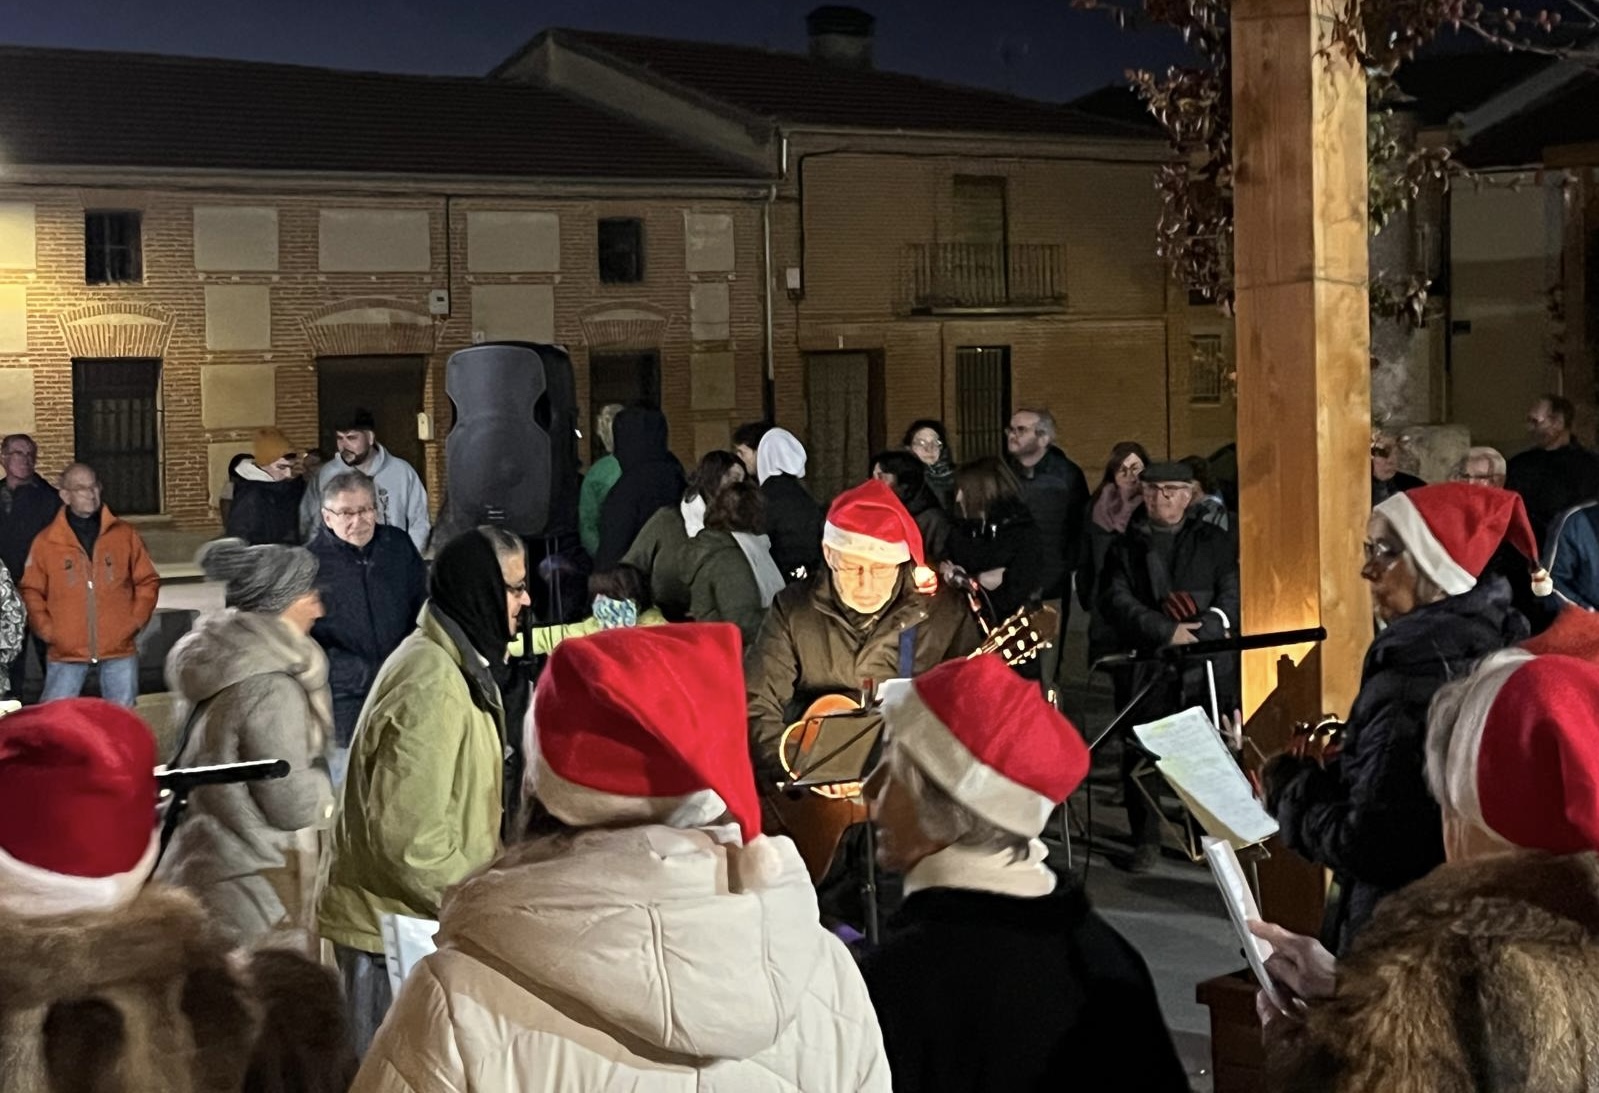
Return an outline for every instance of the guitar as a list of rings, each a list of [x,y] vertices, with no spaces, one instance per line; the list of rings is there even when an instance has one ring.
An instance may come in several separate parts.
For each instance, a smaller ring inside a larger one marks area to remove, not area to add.
[[[815,884],[820,882],[830,867],[844,833],[850,827],[868,820],[868,812],[859,781],[836,785],[771,790],[765,797],[776,822],[766,834],[787,834],[795,844]],[[1010,665],[1024,664],[1052,645],[1059,626],[1059,609],[1047,605],[1022,608],[992,628],[978,648],[967,659],[987,653],[1000,654]],[[809,766],[824,723],[830,717],[860,713],[862,706],[858,696],[831,694],[818,697],[797,721],[787,727],[779,740],[779,754],[785,772],[791,777]]]

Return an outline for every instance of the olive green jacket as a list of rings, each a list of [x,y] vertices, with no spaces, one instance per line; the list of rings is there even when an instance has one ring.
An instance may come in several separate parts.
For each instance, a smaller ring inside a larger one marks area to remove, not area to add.
[[[444,890],[486,865],[500,850],[505,733],[503,706],[485,666],[477,666],[478,687],[488,693],[487,710],[475,705],[459,646],[430,604],[423,607],[418,626],[381,667],[357,724],[334,828],[330,875],[317,905],[322,935],[339,944],[373,953],[383,952],[379,916],[385,912],[436,920]]]

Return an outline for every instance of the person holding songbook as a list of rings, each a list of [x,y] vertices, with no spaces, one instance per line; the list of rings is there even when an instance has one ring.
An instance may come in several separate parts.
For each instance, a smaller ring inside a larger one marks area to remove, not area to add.
[[[1258,1004],[1266,1029],[1268,1088],[1346,1093],[1492,1089],[1501,1093],[1565,1093],[1591,1089],[1599,1038],[1599,752],[1599,678],[1593,616],[1568,610],[1542,638],[1487,657],[1469,677],[1442,686],[1432,706],[1426,745],[1428,783],[1440,806],[1447,864],[1384,900],[1348,956],[1336,960],[1315,941],[1260,922],[1251,927],[1277,949],[1265,963],[1288,1012],[1279,1012],[1262,992]]]
[[[1380,504],[1369,518],[1363,568],[1380,628],[1365,657],[1360,687],[1342,731],[1339,754],[1325,764],[1288,754],[1274,757],[1263,770],[1266,807],[1278,821],[1283,841],[1303,857],[1331,868],[1339,885],[1322,930],[1324,943],[1345,954],[1382,897],[1426,875],[1444,860],[1443,827],[1423,775],[1427,709],[1440,685],[1467,675],[1478,660],[1528,636],[1528,621],[1513,608],[1509,582],[1485,569],[1505,539],[1530,559],[1537,558],[1533,536],[1521,498],[1507,491],[1450,482],[1399,493]],[[1534,586],[1549,589],[1547,573]]]
[[[894,680],[881,689],[886,746],[866,785],[881,866],[904,873],[904,903],[880,948],[866,957],[862,969],[881,1025],[895,1088],[923,1093],[1022,1093],[1035,1090],[1136,1090],[1147,1093],[1186,1092],[1190,1086],[1160,1012],[1151,976],[1139,954],[1093,910],[1074,877],[1050,869],[1040,835],[1052,811],[1086,776],[1091,758],[1079,733],[1030,683],[1013,673],[996,654],[942,664],[912,680]]]

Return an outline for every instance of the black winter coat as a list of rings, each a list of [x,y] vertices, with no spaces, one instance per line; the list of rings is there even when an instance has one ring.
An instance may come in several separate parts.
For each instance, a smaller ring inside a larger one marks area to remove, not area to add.
[[[1341,898],[1323,933],[1341,956],[1384,896],[1426,875],[1445,860],[1440,812],[1425,779],[1426,719],[1433,696],[1442,684],[1468,674],[1479,659],[1527,637],[1527,623],[1512,607],[1509,587],[1502,578],[1491,577],[1469,592],[1421,607],[1393,621],[1374,640],[1364,660],[1361,685],[1346,722],[1341,754],[1324,769],[1306,761],[1280,760],[1268,774],[1269,801],[1287,845],[1309,859],[1332,868],[1341,886]]]
[[[922,536],[924,556],[929,567],[949,559],[949,540],[954,521],[930,487],[925,487],[905,505],[915,521]]]
[[[225,533],[254,545],[301,545],[300,508],[307,488],[303,477],[292,477],[279,481],[257,481],[241,479],[235,482],[233,500],[225,526]]]
[[[1167,615],[1161,606],[1171,592],[1187,592],[1198,611],[1185,621],[1200,621],[1197,640],[1214,640],[1238,632],[1240,603],[1238,559],[1229,535],[1207,522],[1190,516],[1175,533],[1156,532],[1149,524],[1147,513],[1140,511],[1106,552],[1098,603],[1100,614],[1116,646],[1091,652],[1091,657],[1114,651],[1150,652],[1169,644],[1179,621]],[[1180,693],[1171,700],[1209,705],[1204,661],[1197,658],[1184,663]],[[1210,659],[1215,668],[1217,691],[1225,710],[1237,696],[1237,657],[1219,656]],[[1165,564],[1152,545],[1156,534],[1175,534],[1170,566]],[[1161,670],[1157,665],[1143,665],[1140,673]]]
[[[1030,469],[1011,463],[1021,482],[1022,498],[1032,513],[1038,528],[1041,547],[1040,575],[1045,599],[1063,598],[1063,616],[1070,610],[1064,599],[1070,590],[1071,577],[1078,565],[1089,496],[1087,481],[1081,469],[1058,448],[1051,446],[1039,463]]]
[[[823,511],[799,478],[787,474],[773,474],[759,486],[765,502],[765,525],[774,561],[786,580],[793,581],[802,569],[808,576],[823,569],[821,547],[824,519]]]
[[[1026,1093],[1069,1090],[1186,1093],[1190,1086],[1163,1018],[1148,969],[1136,950],[1092,909],[1086,896],[1070,877],[1062,876],[1053,894],[1031,899],[952,888],[927,888],[910,895],[889,925],[884,945],[865,959],[861,969],[880,1022],[895,1089],[920,1093]]]
[[[859,694],[863,680],[885,681],[899,676],[900,631],[914,625],[913,673],[919,673],[949,659],[966,656],[978,647],[983,637],[961,597],[945,587],[930,597],[916,591],[906,565],[896,597],[869,622],[846,611],[835,598],[830,571],[824,568],[805,582],[788,586],[773,600],[754,643],[746,651],[745,668],[752,748],[758,772],[772,780],[782,773],[776,749],[783,730],[815,699],[825,694]]]
[[[379,524],[371,541],[362,549],[346,543],[324,527],[315,534],[307,547],[317,558],[320,566],[316,583],[325,608],[325,615],[314,623],[311,636],[327,652],[337,745],[348,747],[364,701],[381,665],[415,627],[427,593],[427,568],[408,534],[392,526]]]
[[[11,510],[8,514],[0,515],[0,557],[15,582],[20,583],[29,551],[36,535],[52,522],[62,505],[59,491],[35,474],[34,479],[14,491]]]
[[[998,502],[986,521],[959,521],[954,524],[947,541],[947,558],[975,580],[985,571],[1003,568],[1005,572],[1001,585],[987,594],[992,616],[988,621],[992,624],[1003,620],[1033,598],[1044,598],[1045,583],[1054,567],[1045,556],[1041,532],[1025,502],[1015,500]]]
[[[1077,601],[1090,615],[1088,630],[1088,657],[1090,664],[1100,656],[1118,651],[1122,646],[1114,626],[1105,620],[1099,608],[1099,597],[1102,591],[1105,560],[1112,546],[1123,534],[1096,524],[1091,517],[1085,521],[1084,540],[1075,577]]]
[[[599,523],[600,546],[593,560],[597,573],[613,569],[624,556],[647,521],[660,509],[679,505],[687,486],[682,466],[669,450],[667,420],[657,409],[629,408],[618,414],[613,425],[614,453],[623,471],[602,504]]]
[[[1544,547],[1550,524],[1567,509],[1599,498],[1599,454],[1574,442],[1552,451],[1536,448],[1516,454],[1508,461],[1505,487],[1522,495],[1540,548]]]

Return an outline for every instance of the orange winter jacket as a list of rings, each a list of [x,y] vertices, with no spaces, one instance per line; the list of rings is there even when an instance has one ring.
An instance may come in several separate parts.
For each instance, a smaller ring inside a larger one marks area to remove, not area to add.
[[[154,613],[159,591],[159,576],[138,532],[102,506],[100,534],[96,542],[92,564],[67,521],[65,508],[37,535],[31,547],[20,583],[31,629],[48,644],[50,661],[91,662],[135,655],[135,638]]]

